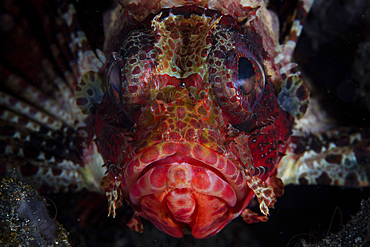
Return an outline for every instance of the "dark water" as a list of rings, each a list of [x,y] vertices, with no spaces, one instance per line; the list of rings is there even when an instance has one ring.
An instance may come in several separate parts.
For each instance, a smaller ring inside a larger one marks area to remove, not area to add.
[[[302,246],[302,241],[313,243],[327,236],[328,232],[338,232],[360,208],[360,201],[370,197],[370,188],[356,189],[321,186],[285,186],[285,193],[276,203],[268,222],[248,225],[238,217],[216,236],[205,240],[197,240],[189,236],[179,239],[172,238],[156,229],[151,223],[144,221],[144,234],[132,232],[124,225],[130,218],[132,210],[119,210],[116,219],[107,218],[107,202],[105,197],[86,192],[45,195],[56,204],[56,208],[49,206],[50,210],[56,213],[58,221],[69,231],[71,243],[75,246],[226,246]],[[321,103],[332,117],[336,119],[339,125],[352,126],[359,128],[370,126],[370,92],[369,69],[370,51],[365,49],[370,40],[370,10],[366,0],[360,1],[351,1],[318,1],[309,17],[299,43],[295,56],[306,77],[311,81],[313,95],[321,97]],[[99,47],[103,41],[101,20],[102,10],[109,6],[109,2],[76,1],[76,6],[82,25],[86,31],[92,46]],[[271,1],[281,8],[283,4],[279,5],[280,1]],[[258,212],[258,206],[252,208]]]
[[[77,194],[62,194],[49,196],[58,206],[58,213],[57,218],[64,227],[70,231],[71,241],[75,246],[79,244],[89,246],[197,246],[244,246],[249,247],[272,246],[302,246],[302,241],[313,244],[325,237],[331,232],[335,233],[341,230],[344,224],[359,211],[361,199],[370,197],[370,189],[347,189],[325,186],[286,186],[284,196],[278,199],[275,208],[271,210],[271,214],[268,222],[247,225],[239,218],[233,221],[215,236],[204,240],[197,240],[190,236],[179,239],[171,237],[159,231],[149,222],[144,220],[144,234],[131,232],[125,224],[130,217],[130,210],[119,210],[116,219],[106,218],[107,212],[104,205],[106,201],[104,197],[92,197],[83,192]],[[88,219],[83,219],[83,211],[90,212]],[[83,220],[84,227],[79,226]],[[101,203],[95,204],[99,198]],[[252,208],[257,212],[259,208]],[[76,213],[76,204],[79,209]]]

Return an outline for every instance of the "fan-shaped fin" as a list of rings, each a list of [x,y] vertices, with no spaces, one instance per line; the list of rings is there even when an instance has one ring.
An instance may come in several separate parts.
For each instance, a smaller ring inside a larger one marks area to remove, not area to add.
[[[355,128],[345,128],[334,131],[330,131],[318,133],[313,133],[302,136],[291,136],[290,152],[282,161],[277,175],[283,180],[284,184],[317,184],[341,186],[353,187],[370,186],[370,128],[363,129]]]
[[[3,20],[0,31],[0,83],[0,165],[3,171],[15,167],[19,174],[27,178],[34,184],[38,186],[46,185],[56,191],[65,190],[69,188],[79,189],[85,187],[94,190],[100,191],[100,180],[105,170],[101,167],[104,163],[93,140],[94,136],[94,130],[91,125],[91,116],[84,115],[77,106],[74,93],[82,74],[91,71],[98,72],[102,70],[105,59],[101,53],[92,51],[87,42],[84,33],[78,27],[73,6],[60,1],[58,3],[46,1],[36,1],[17,3],[9,0],[0,4],[0,10]]]

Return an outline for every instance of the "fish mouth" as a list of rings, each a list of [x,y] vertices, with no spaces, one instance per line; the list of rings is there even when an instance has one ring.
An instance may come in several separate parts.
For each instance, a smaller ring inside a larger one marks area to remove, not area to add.
[[[167,190],[184,189],[214,196],[219,197],[226,201],[228,205],[232,207],[235,206],[237,199],[235,191],[227,182],[222,174],[212,167],[190,157],[187,157],[180,154],[175,154],[152,163],[147,166],[140,175],[138,180],[133,185],[130,190],[130,200],[133,204],[137,205],[142,197],[147,195],[156,193]]]
[[[239,215],[250,199],[253,193],[248,187],[242,171],[237,165],[222,155],[197,143],[185,142],[168,142],[159,143],[145,149],[130,160],[125,167],[123,172],[122,187],[125,197],[142,217],[149,219],[159,229],[175,237],[182,237],[184,232],[190,228],[193,236],[197,238],[204,238],[214,235],[219,231],[231,220]]]
[[[190,142],[161,142],[146,148],[132,158],[124,165],[123,178],[122,183],[124,186],[124,192],[128,192],[136,181],[146,174],[150,170],[157,166],[175,163],[186,163],[198,167],[204,167],[219,176],[224,181],[231,185],[235,191],[236,195],[239,200],[245,197],[245,192],[247,185],[242,170],[239,166],[238,161],[233,161],[227,158],[223,155],[198,143]]]

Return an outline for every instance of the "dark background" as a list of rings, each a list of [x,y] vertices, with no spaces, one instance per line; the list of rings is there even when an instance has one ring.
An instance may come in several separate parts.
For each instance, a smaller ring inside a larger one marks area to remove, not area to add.
[[[57,206],[57,219],[70,233],[70,239],[74,246],[250,246],[302,246],[303,242],[312,244],[325,237],[331,232],[338,232],[342,227],[360,208],[360,200],[370,198],[370,189],[354,189],[323,186],[295,186],[287,185],[284,194],[277,202],[267,223],[247,224],[238,218],[224,228],[217,236],[204,240],[197,240],[189,236],[179,239],[172,238],[156,229],[151,223],[144,220],[144,234],[132,232],[125,225],[132,215],[132,210],[128,208],[119,210],[116,219],[107,218],[107,203],[105,197],[85,192],[74,194],[59,194],[47,195]],[[339,125],[350,126],[361,128],[369,126],[369,84],[369,48],[365,48],[369,41],[370,11],[367,1],[316,1],[306,23],[295,53],[295,58],[310,84],[313,97],[319,97],[323,106]],[[92,46],[100,47],[103,41],[101,15],[108,6],[109,2],[75,1],[81,24],[86,31]],[[271,1],[271,7],[278,13],[281,20],[287,19],[295,5],[293,1]],[[257,205],[253,210],[258,211]]]

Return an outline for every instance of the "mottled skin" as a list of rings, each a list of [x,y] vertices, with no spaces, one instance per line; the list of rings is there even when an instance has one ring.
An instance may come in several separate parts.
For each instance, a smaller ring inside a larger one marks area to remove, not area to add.
[[[216,234],[232,219],[243,213],[245,220],[254,216],[254,221],[266,220],[266,216],[255,216],[253,212],[243,211],[255,194],[259,200],[262,213],[268,216],[268,208],[274,205],[276,194],[282,194],[281,182],[275,182],[277,164],[283,155],[293,124],[293,117],[278,104],[272,80],[266,75],[262,63],[254,56],[255,50],[263,50],[260,38],[247,36],[246,29],[228,16],[217,18],[192,14],[192,7],[173,9],[178,15],[162,13],[153,18],[149,27],[131,33],[126,37],[120,50],[113,54],[114,58],[107,76],[108,93],[102,104],[97,106],[105,115],[107,106],[116,104],[135,125],[131,130],[116,128],[114,132],[109,122],[104,122],[96,128],[98,149],[113,170],[104,178],[102,184],[110,201],[110,211],[114,211],[122,196],[132,205],[138,215],[149,219],[161,230],[173,236],[182,237],[185,229],[189,228],[195,238],[204,238]],[[119,122],[115,111],[109,116]],[[107,142],[113,147],[107,151]],[[97,122],[103,117],[97,114]],[[260,60],[265,57],[258,53]]]

